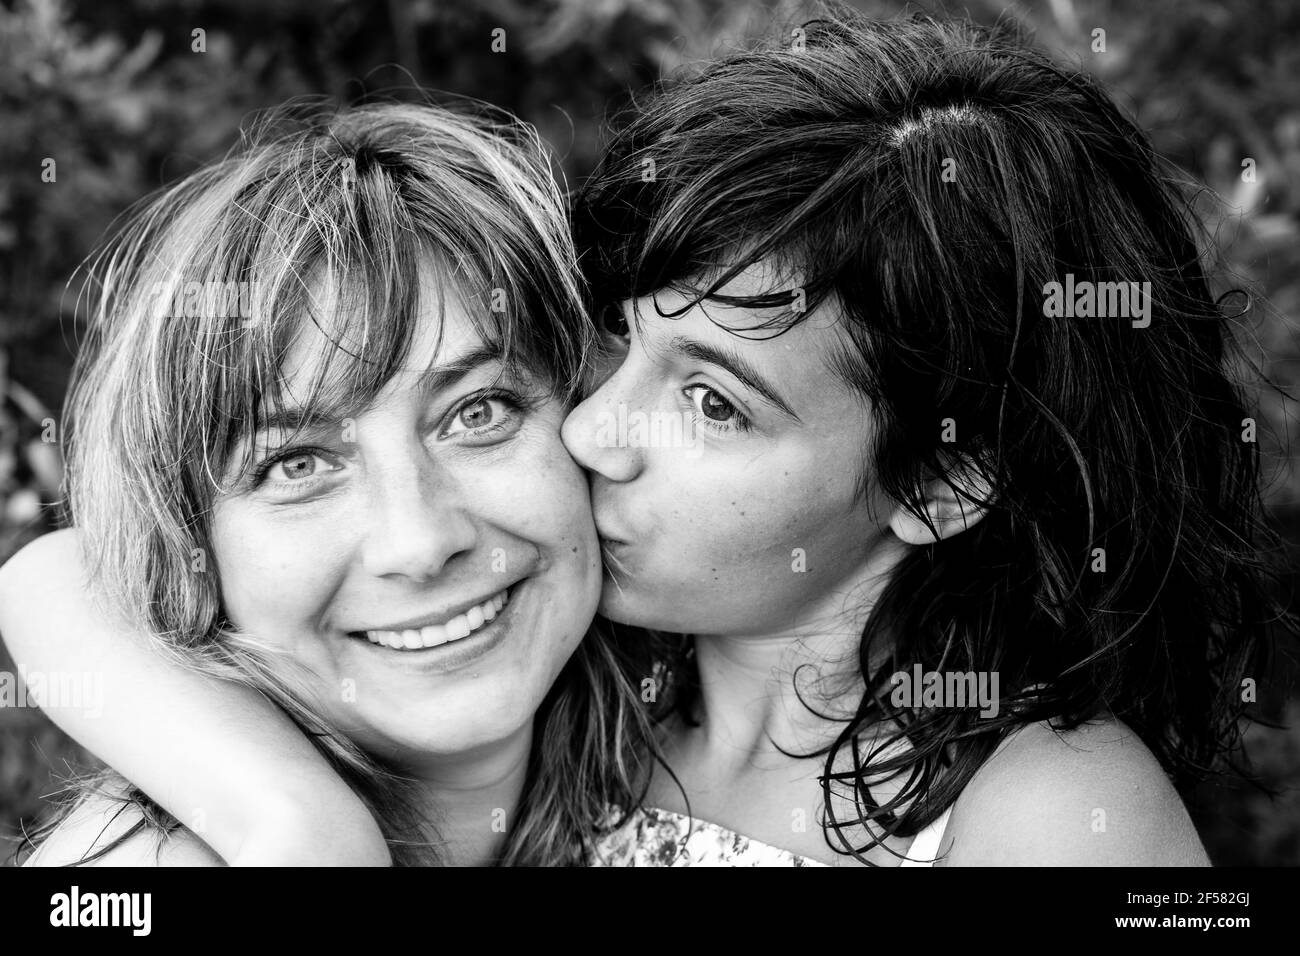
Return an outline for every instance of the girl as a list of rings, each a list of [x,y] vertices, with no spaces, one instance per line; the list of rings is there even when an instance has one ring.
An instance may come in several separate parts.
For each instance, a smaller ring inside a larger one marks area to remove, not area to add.
[[[680,634],[664,748],[677,779],[652,782],[652,804],[703,818],[814,860],[884,862],[921,828],[940,831],[948,863],[1200,863],[1206,858],[1173,788],[1214,764],[1235,740],[1245,678],[1259,675],[1255,646],[1273,612],[1260,575],[1256,445],[1242,439],[1248,413],[1222,370],[1229,332],[1210,292],[1180,201],[1142,135],[1095,84],[996,34],[926,19],[883,24],[847,16],[809,25],[794,47],[734,55],[645,107],[624,129],[578,203],[577,234],[595,301],[626,354],[619,369],[565,423],[566,445],[592,475],[593,505],[608,569],[601,613],[618,622]],[[687,401],[701,428],[703,454],[595,443],[595,421],[623,404],[668,412]],[[1059,296],[1070,287],[1084,291],[1063,311]],[[653,835],[660,817],[629,822]],[[800,829],[816,807],[824,827]]]
[[[274,701],[367,806],[400,862],[575,863],[621,781],[617,755],[644,722],[605,645],[591,640],[569,661],[594,613],[600,569],[584,478],[559,443],[559,425],[590,340],[561,200],[535,135],[508,121],[416,106],[373,106],[275,128],[143,204],[91,267],[100,288],[68,401],[69,504],[97,591],[177,665],[229,679]],[[180,805],[172,816],[111,775],[58,822],[35,856],[38,862],[218,863],[206,835],[227,825],[221,800]],[[246,771],[221,748],[200,746],[177,755],[182,771],[202,764],[236,776]],[[110,680],[107,710],[128,715],[149,692],[145,670],[134,685]],[[170,742],[189,714],[164,714],[153,725]],[[129,775],[141,755],[125,748],[112,759]],[[32,553],[37,561],[59,554],[67,543],[53,542]]]
[[[932,19],[881,23],[844,15],[805,26],[797,44],[736,54],[653,99],[633,116],[578,201],[576,224],[584,269],[612,351],[604,382],[564,423],[566,446],[592,474],[592,504],[607,568],[600,605],[626,651],[625,677],[642,688],[667,760],[650,778],[647,802],[596,843],[593,863],[896,863],[1199,864],[1206,858],[1174,789],[1231,751],[1263,626],[1272,614],[1261,567],[1255,446],[1241,440],[1243,403],[1223,371],[1228,327],[1210,294],[1182,206],[1140,133],[1088,78],[1061,69],[1006,37]],[[84,658],[48,619],[5,632],[20,660],[70,662]],[[609,441],[611,420],[686,415],[692,442]],[[203,801],[212,785],[154,759],[138,781]],[[170,677],[151,688],[150,714],[169,711],[193,685]],[[1092,290],[1093,309],[1055,309],[1052,285]],[[191,725],[197,738],[242,746],[214,717]],[[257,807],[271,774],[236,795],[241,808]],[[100,742],[110,760],[129,735],[125,722]],[[297,819],[308,832],[331,825],[308,806]],[[34,558],[12,578],[51,572]],[[127,645],[99,627],[94,645]],[[224,713],[217,687],[198,695]],[[78,591],[65,571],[57,593]]]

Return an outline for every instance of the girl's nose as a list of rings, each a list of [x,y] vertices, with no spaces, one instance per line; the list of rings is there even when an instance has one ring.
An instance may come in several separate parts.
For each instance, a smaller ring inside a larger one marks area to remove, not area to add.
[[[628,482],[638,476],[644,464],[643,450],[627,440],[629,432],[628,423],[632,411],[628,402],[618,397],[614,385],[619,379],[616,375],[570,413],[562,427],[562,439],[572,457],[587,470],[616,482]]]

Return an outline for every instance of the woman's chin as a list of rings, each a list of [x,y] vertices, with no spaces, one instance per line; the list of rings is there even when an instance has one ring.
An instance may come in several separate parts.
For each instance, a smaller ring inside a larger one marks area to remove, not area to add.
[[[504,703],[485,704],[485,710],[465,719],[450,719],[431,714],[422,727],[410,726],[409,719],[381,723],[353,736],[353,742],[373,756],[416,776],[437,776],[440,768],[507,748],[514,743],[527,740],[533,717],[533,710]]]

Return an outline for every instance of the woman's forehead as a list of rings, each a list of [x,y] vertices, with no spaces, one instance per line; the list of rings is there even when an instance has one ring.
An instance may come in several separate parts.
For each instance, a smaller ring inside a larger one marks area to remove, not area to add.
[[[420,281],[410,318],[392,314],[372,314],[365,302],[365,290],[349,289],[334,281],[321,280],[310,297],[310,304],[297,323],[281,361],[279,378],[289,390],[320,379],[326,366],[333,370],[347,369],[357,363],[374,363],[388,356],[374,355],[376,341],[392,342],[392,334],[380,334],[379,323],[408,322],[407,347],[396,370],[418,374],[466,352],[492,344],[485,341],[483,321],[471,310],[485,308],[470,294],[432,268],[421,269]]]

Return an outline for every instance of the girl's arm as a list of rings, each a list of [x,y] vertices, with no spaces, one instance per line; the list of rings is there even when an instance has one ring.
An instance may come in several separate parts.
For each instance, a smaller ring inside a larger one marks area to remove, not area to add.
[[[173,867],[220,867],[226,864],[194,834],[181,829],[165,835],[149,829],[134,829],[145,818],[136,808],[123,805],[116,796],[94,794],[79,802],[52,832],[43,836],[38,847],[21,865],[28,867]]]
[[[49,706],[45,712],[59,727],[144,791],[232,865],[387,865],[392,861],[378,826],[364,805],[287,717],[253,690],[193,673],[170,663],[147,646],[146,638],[94,605],[87,590],[75,529],[48,534],[25,547],[0,569],[0,632],[12,656],[29,679],[76,679],[84,694],[79,707]]]

